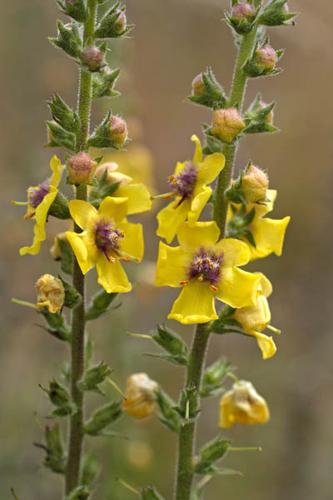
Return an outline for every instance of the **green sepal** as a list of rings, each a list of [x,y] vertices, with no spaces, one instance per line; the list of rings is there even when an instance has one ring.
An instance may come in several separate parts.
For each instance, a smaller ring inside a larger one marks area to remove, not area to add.
[[[68,206],[68,201],[66,197],[60,192],[58,190],[56,197],[51,206],[48,212],[48,215],[50,215],[61,220],[66,220],[71,218]]]
[[[76,487],[70,494],[66,496],[65,500],[87,500],[89,499],[91,494],[91,490],[88,486],[84,485],[79,485],[81,486]]]
[[[95,33],[95,38],[118,38],[124,36],[132,30],[134,26],[126,26],[124,30],[120,32],[117,25],[118,19],[121,14],[125,12],[126,7],[121,5],[121,2],[116,2],[104,15],[99,22],[96,28]]]
[[[66,387],[61,384],[55,379],[51,380],[48,389],[44,388],[40,386],[48,395],[51,402],[57,408],[52,412],[52,416],[56,416],[61,417],[65,416],[72,415],[77,411],[77,407],[72,403],[70,395]]]
[[[102,176],[98,180],[95,176],[93,183],[89,196],[89,201],[94,207],[98,208],[101,202],[105,197],[110,196],[118,189],[120,183],[109,183],[107,179],[108,175],[107,171],[105,170]]]
[[[204,154],[208,155],[210,154],[223,152],[223,151],[225,144],[222,140],[215,136],[211,134],[211,128],[207,126],[204,126],[203,129],[206,141],[204,149]]]
[[[92,300],[86,311],[85,319],[88,321],[96,319],[110,310],[110,306],[117,296],[117,293],[107,293],[104,289],[100,289],[92,298]]]
[[[142,500],[164,500],[163,498],[153,486],[149,486],[144,488],[140,490],[140,492]]]
[[[232,372],[232,366],[225,358],[221,358],[212,364],[205,370],[202,381],[200,393],[201,397],[212,397],[219,396],[223,391],[223,384],[228,374],[228,373]]]
[[[70,3],[70,2],[66,3],[65,1],[61,0],[57,0],[57,3],[61,11],[66,15],[81,23],[85,21],[87,13],[84,0],[75,0],[75,1]]]
[[[244,115],[246,127],[242,132],[247,134],[256,133],[272,133],[277,132],[280,130],[269,122],[269,115],[273,110],[276,103],[272,102],[263,107],[260,103],[261,103],[261,97],[259,93]]]
[[[88,147],[105,148],[122,149],[123,146],[120,147],[119,145],[114,143],[111,136],[110,129],[110,120],[112,113],[110,110],[106,115],[102,122],[97,126],[88,140]]]
[[[99,387],[111,373],[111,370],[105,362],[101,361],[100,363],[86,370],[82,379],[78,382],[78,386],[81,391],[92,391],[104,395],[103,391]]]
[[[120,93],[113,88],[118,78],[121,70],[117,68],[117,69],[106,71],[105,70],[94,74],[93,77],[93,98],[112,97],[117,97],[121,95]]]
[[[230,202],[239,204],[239,203],[244,205],[246,204],[246,200],[244,197],[242,190],[242,181],[243,173],[242,171],[239,177],[239,178],[233,181],[232,182],[229,187],[225,192],[224,195]]]
[[[152,336],[152,339],[168,353],[167,359],[174,363],[186,366],[188,363],[189,354],[188,353],[188,348],[184,341],[182,340],[180,336],[165,326],[157,325],[157,333]]]
[[[80,121],[78,116],[76,112],[74,112],[58,94],[55,94],[47,103],[51,114],[54,121],[56,122],[64,129],[75,134],[79,132],[80,126]]]
[[[103,435],[103,432],[106,427],[115,421],[121,416],[122,412],[122,401],[112,401],[107,404],[101,407],[95,411],[89,420],[85,423],[84,428],[84,432],[89,435],[94,436]]]
[[[34,445],[42,449],[47,453],[43,462],[45,467],[58,474],[64,474],[66,469],[66,456],[65,454],[63,440],[60,428],[58,424],[55,424],[51,427],[47,426],[45,429],[45,444],[34,443],[36,444]]]
[[[219,318],[211,323],[210,326],[209,331],[218,334],[224,334],[228,332],[228,327],[236,327],[234,328],[240,327],[239,323],[235,320],[233,318],[234,313],[236,309],[229,306],[225,306],[220,314]]]
[[[294,19],[298,13],[292,12],[285,12],[284,8],[288,0],[271,0],[264,8],[258,20],[259,24],[267,26],[277,26],[284,25],[295,24]]]
[[[89,454],[84,457],[82,466],[81,481],[82,485],[89,486],[95,481],[99,473],[100,469],[100,467],[98,461],[94,455]]]
[[[255,216],[256,211],[254,206],[248,213],[245,205],[241,206],[239,210],[233,206],[232,209],[233,214],[231,219],[228,221],[227,228],[226,232],[228,237],[240,239],[247,239],[252,246],[256,247],[256,243],[253,235],[251,231],[250,226]]]
[[[70,23],[65,25],[58,19],[57,26],[58,30],[57,37],[50,37],[49,40],[52,45],[63,50],[71,57],[78,61],[80,57],[82,49],[82,42],[78,26],[75,22]]]
[[[76,146],[76,135],[73,133],[66,130],[60,125],[55,121],[47,121],[48,142],[47,147],[63,147],[74,153]]]
[[[202,78],[204,86],[204,90],[202,95],[192,95],[187,98],[196,104],[199,104],[207,107],[211,109],[219,109],[224,107],[226,103],[226,95],[222,86],[217,80],[213,71],[211,67],[208,67],[205,72],[202,73]]]
[[[53,336],[60,340],[70,342],[71,338],[71,333],[69,328],[65,321],[65,320],[61,313],[50,313],[45,307],[41,312],[46,321],[48,325],[47,331]]]
[[[185,421],[193,421],[197,416],[200,412],[199,401],[199,397],[198,390],[193,386],[184,388],[181,394],[179,406],[175,408],[176,410]]]
[[[181,419],[176,409],[176,405],[174,401],[160,388],[156,393],[156,401],[159,407],[161,413],[159,419],[164,425],[174,432],[179,432],[181,424]]]
[[[61,271],[67,274],[72,275],[73,271],[73,255],[72,250],[67,240],[68,239],[58,239],[57,242],[60,248],[60,252],[61,254],[60,259],[59,257],[60,263]]]
[[[230,446],[230,442],[218,436],[214,439],[208,443],[200,450],[200,454],[194,469],[196,474],[213,474],[216,470],[215,463],[224,457],[228,450]]]
[[[76,290],[77,289],[67,282],[60,276],[58,276],[64,286],[65,294],[64,306],[69,308],[71,309],[75,307],[80,303],[82,298],[80,293]]]

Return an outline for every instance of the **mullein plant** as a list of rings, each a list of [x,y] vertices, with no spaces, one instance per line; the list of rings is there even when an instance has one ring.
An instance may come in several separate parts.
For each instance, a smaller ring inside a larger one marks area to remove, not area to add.
[[[120,93],[114,88],[121,70],[109,67],[107,60],[110,39],[127,37],[132,28],[127,21],[125,6],[118,2],[112,3],[107,0],[57,0],[64,21],[57,22],[57,35],[49,40],[52,45],[60,49],[75,62],[79,70],[78,108],[72,109],[57,93],[48,102],[51,118],[47,123],[48,147],[63,149],[62,160],[55,156],[50,159],[51,176],[46,173],[47,179],[27,190],[27,201],[13,203],[27,207],[25,217],[33,222],[33,237],[31,245],[20,248],[20,255],[38,255],[46,237],[47,222],[52,217],[65,221],[63,232],[57,235],[50,250],[53,258],[59,262],[59,273],[56,277],[47,272],[38,278],[35,285],[37,297],[35,304],[15,299],[16,303],[34,308],[44,319],[46,330],[54,337],[67,344],[70,351],[70,362],[65,370],[46,387],[41,387],[47,395],[53,407],[43,442],[37,445],[45,451],[44,465],[50,470],[63,476],[65,484],[64,499],[83,500],[90,497],[97,473],[95,458],[84,452],[84,439],[89,436],[114,435],[110,427],[124,412],[137,415],[138,409],[131,407],[129,398],[123,403],[122,392],[110,377],[112,369],[103,362],[93,363],[92,343],[86,331],[86,325],[114,307],[114,301],[118,294],[130,292],[132,287],[125,270],[128,261],[139,263],[143,259],[144,247],[142,224],[130,222],[131,216],[149,210],[151,206],[151,196],[145,185],[122,173],[119,165],[103,163],[103,153],[110,150],[121,151],[129,141],[127,123],[123,118],[109,111],[101,123],[91,130],[90,126],[92,105],[95,100],[104,97],[117,97]],[[107,399],[90,416],[85,413],[86,394],[93,391],[106,399],[103,385],[107,380],[118,390],[116,400]],[[132,400],[142,390],[155,395],[157,385],[138,374],[129,380],[129,390],[134,383],[135,389],[131,394]],[[95,267],[99,289],[87,302],[85,295],[85,275]],[[72,187],[72,196],[66,196],[61,189],[61,182]],[[154,398],[150,398],[149,405],[155,405]],[[102,153],[96,158],[96,149]],[[68,423],[67,428],[63,424],[66,418]]]
[[[205,485],[213,476],[236,472],[219,466],[218,462],[230,451],[235,450],[230,441],[220,434],[197,451],[196,434],[199,415],[205,398],[221,396],[219,425],[223,430],[237,424],[262,424],[268,422],[270,415],[267,403],[257,392],[251,382],[238,379],[231,364],[224,358],[215,360],[212,365],[206,367],[206,356],[211,335],[239,334],[255,340],[264,360],[273,357],[277,349],[273,336],[281,332],[271,325],[271,316],[268,299],[272,292],[272,284],[262,272],[249,272],[243,269],[247,264],[273,254],[281,256],[285,234],[290,218],[274,219],[268,216],[273,209],[277,194],[275,190],[270,188],[267,172],[250,161],[234,178],[234,168],[240,140],[247,134],[273,133],[278,131],[273,122],[274,102],[266,103],[259,94],[247,109],[244,105],[247,84],[250,79],[277,75],[281,71],[277,65],[284,51],[272,48],[266,28],[294,24],[295,13],[289,12],[286,0],[252,1],[233,1],[224,17],[234,36],[237,54],[230,92],[228,96],[210,68],[197,75],[193,80],[190,101],[211,109],[211,123],[203,126],[204,142],[203,147],[196,134],[191,137],[195,147],[193,159],[178,163],[168,180],[169,188],[166,194],[157,196],[169,202],[157,215],[159,243],[156,277],[156,286],[178,288],[180,292],[170,310],[168,318],[184,325],[196,325],[191,349],[170,326],[160,325],[152,336],[141,335],[154,341],[165,350],[156,356],[184,367],[186,372],[185,383],[177,403],[159,387],[155,395],[161,422],[178,435],[178,452],[174,498],[178,500],[197,500],[203,498]],[[162,498],[152,486],[143,498],[155,499]],[[227,384],[231,379],[234,385],[227,391]],[[155,410],[151,407],[147,414]]]

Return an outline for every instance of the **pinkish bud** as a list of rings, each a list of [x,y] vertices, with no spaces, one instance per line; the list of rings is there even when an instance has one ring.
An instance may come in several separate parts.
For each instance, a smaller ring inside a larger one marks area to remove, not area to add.
[[[246,2],[242,3],[238,3],[233,6],[231,11],[231,15],[230,17],[232,21],[238,23],[244,20],[251,20],[255,17],[256,13],[256,10],[253,5],[250,4]]]
[[[257,166],[250,164],[247,168],[242,178],[242,192],[247,202],[253,203],[265,200],[269,182],[267,174]]]
[[[92,72],[96,72],[100,70],[104,64],[104,54],[101,49],[95,46],[88,46],[83,50],[81,58],[83,64]]]
[[[113,144],[118,147],[123,147],[126,142],[128,138],[128,130],[126,121],[120,116],[112,115],[109,122],[110,128],[110,138]]]
[[[202,73],[200,73],[193,79],[192,84],[192,95],[200,97],[200,96],[204,95],[205,91],[205,86]]]
[[[263,47],[256,50],[254,56],[254,63],[261,71],[268,72],[273,71],[278,61],[278,56],[274,48],[269,45]]]
[[[213,111],[212,126],[211,130],[212,134],[218,137],[223,141],[227,143],[231,143],[236,137],[246,126],[240,114],[236,108],[230,108],[226,109],[221,109]]]
[[[114,33],[119,36],[120,35],[124,33],[127,27],[127,20],[126,13],[122,11],[120,11],[120,12],[117,19],[114,24]]]
[[[93,178],[97,164],[92,159],[86,152],[80,152],[70,158],[67,163],[68,173],[68,182],[75,185],[82,184],[90,184]]]

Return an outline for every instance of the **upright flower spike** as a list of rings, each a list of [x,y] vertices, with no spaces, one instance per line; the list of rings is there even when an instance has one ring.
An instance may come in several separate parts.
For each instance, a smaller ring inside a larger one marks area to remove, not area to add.
[[[35,221],[33,242],[31,246],[27,246],[20,248],[20,255],[24,255],[28,254],[35,255],[39,253],[41,244],[46,238],[45,226],[50,208],[56,197],[58,192],[58,186],[60,182],[63,170],[59,157],[53,156],[50,162],[50,167],[53,173],[52,174],[51,179],[47,180],[36,186],[28,188],[27,202],[13,202],[17,205],[27,205],[27,211],[25,215],[25,219],[32,219]]]
[[[219,241],[220,232],[216,222],[197,222],[192,224],[184,223],[179,229],[177,234],[180,246],[172,248],[160,241],[156,281],[157,286],[183,287],[181,293],[174,303],[168,318],[176,320],[184,324],[205,323],[218,318],[215,307],[215,297],[234,308],[256,305],[257,293],[260,276],[242,270],[237,267],[248,264],[250,255],[247,245],[237,239],[227,238]]]
[[[123,402],[123,410],[129,415],[135,418],[140,419],[145,418],[153,414],[156,408],[156,393],[158,389],[158,384],[145,373],[137,373],[130,376],[127,381],[125,396],[125,400]]]
[[[121,172],[117,163],[113,162],[109,162],[101,165],[96,169],[96,175],[97,179],[101,179],[105,174],[105,181],[110,185],[115,184],[119,184],[116,190],[112,194],[113,197],[120,197],[128,199],[128,214],[130,215],[145,212],[150,210],[152,205],[151,196],[147,188],[144,183],[134,182],[132,177]]]
[[[173,240],[181,224],[188,219],[189,221],[193,222],[197,221],[202,211],[210,198],[212,194],[212,189],[207,186],[215,180],[224,167],[225,163],[224,155],[220,153],[214,153],[203,158],[203,154],[201,144],[199,138],[194,134],[191,139],[196,145],[194,156],[192,162],[177,163],[175,170],[173,175],[169,177],[169,183],[172,191],[165,196],[167,197],[174,198],[170,204],[159,212],[157,216],[158,224],[157,235],[165,239],[169,243]]]
[[[265,399],[258,394],[251,382],[241,380],[234,383],[232,389],[224,394],[220,402],[220,416],[219,425],[223,428],[229,428],[238,423],[239,424],[247,425],[252,424],[264,424],[268,422],[270,417],[269,409]]]
[[[139,262],[143,259],[144,247],[142,225],[130,223],[126,220],[128,208],[128,198],[120,198],[106,197],[102,202],[98,210],[87,202],[79,200],[72,200],[69,204],[70,213],[75,222],[83,231],[82,233],[66,232],[66,237],[72,248],[80,266],[82,273],[86,274],[89,270],[96,266],[98,277],[98,283],[109,293],[122,293],[129,292],[132,287],[120,262],[132,260]]]
[[[257,273],[260,277],[260,281],[258,285],[257,298],[256,305],[237,309],[232,317],[241,325],[245,333],[252,336],[256,339],[258,346],[262,353],[263,359],[268,359],[274,356],[277,349],[273,339],[269,336],[262,333],[266,328],[270,329],[276,333],[280,333],[280,331],[270,326],[271,316],[270,310],[267,298],[272,294],[272,286],[269,280],[261,273]]]

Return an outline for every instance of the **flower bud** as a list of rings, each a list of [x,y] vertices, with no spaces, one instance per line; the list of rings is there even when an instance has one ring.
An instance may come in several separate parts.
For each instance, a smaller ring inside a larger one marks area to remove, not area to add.
[[[110,129],[109,130],[110,138],[113,144],[118,147],[123,147],[126,142],[128,138],[128,130],[126,121],[120,116],[114,115],[110,117],[109,125]]]
[[[117,171],[120,166],[115,162],[107,162],[97,167],[95,175],[98,180],[102,178],[105,174],[105,179],[108,184],[120,183],[118,184],[126,185],[133,181],[132,177]]]
[[[260,201],[265,200],[269,182],[267,174],[257,166],[250,164],[247,168],[243,177],[241,186],[243,195],[247,202],[254,203]]]
[[[266,46],[259,48],[255,51],[253,63],[254,63],[260,72],[266,73],[270,72],[275,69],[276,65],[278,61],[278,56],[274,48],[267,44]]]
[[[199,97],[204,95],[205,93],[205,86],[202,73],[200,73],[193,79],[192,84],[192,95],[195,96]]]
[[[274,113],[273,109],[265,116],[264,121],[265,123],[269,125],[273,125],[274,119]],[[259,110],[261,109],[265,109],[268,105],[265,101],[261,100],[259,102]]]
[[[130,376],[127,381],[125,396],[126,398],[123,403],[123,410],[129,415],[135,418],[141,419],[150,416],[155,410],[156,405],[155,400],[155,394],[158,388],[158,384],[149,378],[147,374],[143,373],[138,373]]]
[[[216,136],[220,138],[223,142],[230,143],[234,140],[245,127],[246,126],[241,116],[236,108],[230,108],[226,109],[221,109],[213,111],[212,126],[211,133]]]
[[[126,13],[123,11],[119,11],[119,14],[113,26],[114,32],[115,35],[118,36],[122,35],[126,30],[127,28],[127,20]]]
[[[47,308],[48,311],[53,314],[60,312],[64,304],[65,296],[65,292],[63,284],[61,280],[49,274],[45,274],[39,278],[35,285],[36,290],[37,294],[37,307],[42,310],[42,309]]]
[[[269,410],[266,401],[257,392],[251,382],[241,380],[234,383],[232,389],[224,394],[220,402],[220,418],[219,425],[223,428],[228,428],[237,423],[242,424],[262,424],[267,423],[270,417]]]
[[[95,46],[87,46],[83,51],[81,57],[82,63],[92,72],[96,72],[100,70],[104,64],[104,55],[103,51],[99,48]]]
[[[230,17],[233,22],[240,22],[246,20],[252,20],[255,16],[256,12],[255,7],[247,2],[236,3],[232,8],[231,13],[231,17]]]
[[[70,158],[67,163],[68,173],[68,182],[75,185],[82,184],[91,184],[95,171],[97,165],[95,161],[93,161],[89,154],[85,152],[80,152]]]

